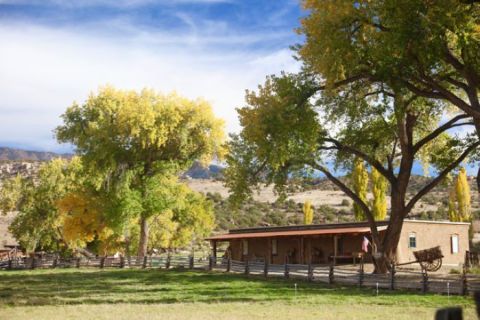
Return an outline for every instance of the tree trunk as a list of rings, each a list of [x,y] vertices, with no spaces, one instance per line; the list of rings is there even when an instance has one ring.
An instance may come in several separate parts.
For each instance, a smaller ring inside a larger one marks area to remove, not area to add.
[[[147,255],[148,237],[149,229],[148,222],[146,217],[141,217],[140,224],[140,235],[138,251],[137,256],[141,258],[142,258]]]

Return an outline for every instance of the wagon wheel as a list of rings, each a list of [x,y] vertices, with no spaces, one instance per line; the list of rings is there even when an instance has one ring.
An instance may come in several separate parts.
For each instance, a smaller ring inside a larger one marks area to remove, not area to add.
[[[424,269],[431,272],[438,271],[442,265],[442,259],[440,258],[429,261],[423,261],[419,262],[423,269]]]

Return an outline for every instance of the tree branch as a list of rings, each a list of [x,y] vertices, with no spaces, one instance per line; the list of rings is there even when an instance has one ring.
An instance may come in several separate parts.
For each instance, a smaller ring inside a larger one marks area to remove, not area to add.
[[[326,175],[326,177],[336,185],[349,197],[359,206],[360,206],[365,214],[370,225],[373,240],[377,243],[380,243],[380,239],[376,223],[373,214],[367,204],[354,193],[351,189],[338,179],[324,166],[317,163],[311,163],[311,167],[322,172]]]
[[[376,169],[391,183],[395,183],[396,178],[393,173],[385,168],[379,161],[357,149],[347,145],[342,144],[341,142],[335,139],[331,138],[326,138],[325,141],[333,143],[339,151],[345,151],[350,153],[359,157],[368,163]]]
[[[455,125],[456,122],[462,119],[469,118],[470,116],[466,114],[462,114],[454,117],[442,125],[423,138],[418,141],[413,147],[414,154],[415,153],[419,150],[427,143],[431,141],[447,130],[459,125]],[[464,124],[466,123],[462,123],[462,125]]]
[[[447,176],[447,174],[460,164],[468,155],[472,151],[480,145],[480,141],[478,141],[466,148],[464,151],[458,158],[449,165],[434,179],[428,184],[419,191],[408,203],[406,207],[405,214],[408,214],[412,210],[414,206],[423,196],[429,192],[439,183]]]

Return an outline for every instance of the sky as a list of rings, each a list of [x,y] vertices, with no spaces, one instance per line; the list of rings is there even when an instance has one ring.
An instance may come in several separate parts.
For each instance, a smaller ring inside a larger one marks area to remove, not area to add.
[[[299,63],[292,58],[293,52],[288,48],[302,40],[294,31],[303,13],[297,0],[89,0],[77,1],[55,0],[0,0],[0,145],[39,151],[70,152],[72,146],[56,144],[53,129],[61,123],[60,115],[74,102],[82,103],[88,95],[104,85],[112,85],[118,88],[139,90],[146,87],[166,93],[173,91],[190,98],[202,97],[212,104],[215,114],[226,121],[226,132],[238,132],[240,128],[235,109],[244,105],[245,89],[255,89],[270,74],[279,74],[282,70],[293,72],[299,70]]]

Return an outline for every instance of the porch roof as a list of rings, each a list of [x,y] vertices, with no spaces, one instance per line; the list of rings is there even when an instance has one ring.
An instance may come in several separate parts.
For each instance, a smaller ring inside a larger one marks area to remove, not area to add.
[[[359,226],[357,227],[346,227],[338,228],[340,227],[322,228],[317,229],[297,230],[290,230],[259,232],[252,232],[232,233],[216,235],[206,238],[206,240],[228,240],[237,239],[260,238],[277,237],[300,236],[326,235],[347,234],[351,234],[355,233],[360,234],[370,234],[370,228],[365,226]],[[378,230],[381,231],[386,230],[387,226],[378,226]]]

